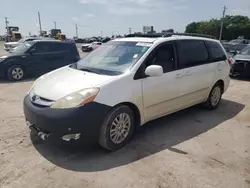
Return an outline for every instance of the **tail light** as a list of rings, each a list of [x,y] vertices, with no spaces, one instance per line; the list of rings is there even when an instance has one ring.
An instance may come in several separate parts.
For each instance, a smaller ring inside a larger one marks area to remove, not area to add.
[[[230,58],[228,58],[228,64],[231,66],[233,64],[233,60]]]

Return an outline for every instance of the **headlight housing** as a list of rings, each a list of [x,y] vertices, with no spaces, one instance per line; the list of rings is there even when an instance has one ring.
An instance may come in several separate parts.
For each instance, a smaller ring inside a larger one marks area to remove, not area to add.
[[[99,88],[88,88],[70,94],[58,100],[53,104],[52,104],[50,108],[58,109],[62,109],[78,107],[82,105],[86,104],[94,100],[97,95],[99,92]]]

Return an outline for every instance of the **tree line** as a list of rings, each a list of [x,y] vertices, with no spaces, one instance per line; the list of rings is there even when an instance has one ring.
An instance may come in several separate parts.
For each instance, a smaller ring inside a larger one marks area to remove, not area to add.
[[[236,16],[231,16],[229,15],[224,18],[224,23],[222,36],[222,40],[230,40],[235,39],[242,36],[246,39],[250,39],[250,21],[249,17],[245,16],[238,15]],[[212,19],[208,21],[193,22],[187,25],[186,28],[185,32],[188,33],[195,33],[211,35],[217,38],[219,38],[220,31],[221,25],[221,19]]]

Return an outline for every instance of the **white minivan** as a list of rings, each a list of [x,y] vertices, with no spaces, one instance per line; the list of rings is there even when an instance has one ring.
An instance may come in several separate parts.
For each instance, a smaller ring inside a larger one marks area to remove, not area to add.
[[[76,142],[80,141],[98,141],[101,146],[109,150],[116,150],[124,146],[131,138],[136,128],[150,121],[203,102],[208,109],[214,109],[218,107],[222,94],[227,90],[229,83],[230,62],[227,58],[226,53],[220,42],[210,38],[172,34],[165,36],[142,35],[138,37],[132,37],[117,39],[104,44],[75,64],[61,68],[46,74],[37,79],[24,100],[24,112],[27,124],[31,130],[35,131],[41,139],[48,141]]]

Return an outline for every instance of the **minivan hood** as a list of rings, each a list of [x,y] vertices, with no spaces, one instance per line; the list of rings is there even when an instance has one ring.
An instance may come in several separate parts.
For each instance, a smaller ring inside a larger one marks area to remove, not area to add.
[[[238,54],[234,56],[233,59],[236,60],[248,60],[249,62],[250,58],[250,55],[248,55]]]
[[[68,66],[56,70],[49,73],[45,75],[38,79],[38,81],[34,84],[33,89],[34,93],[39,96],[46,99],[55,101],[67,95],[72,93],[86,88],[97,87],[101,84],[107,81],[115,78],[117,76],[112,76],[96,74],[71,68]]]

